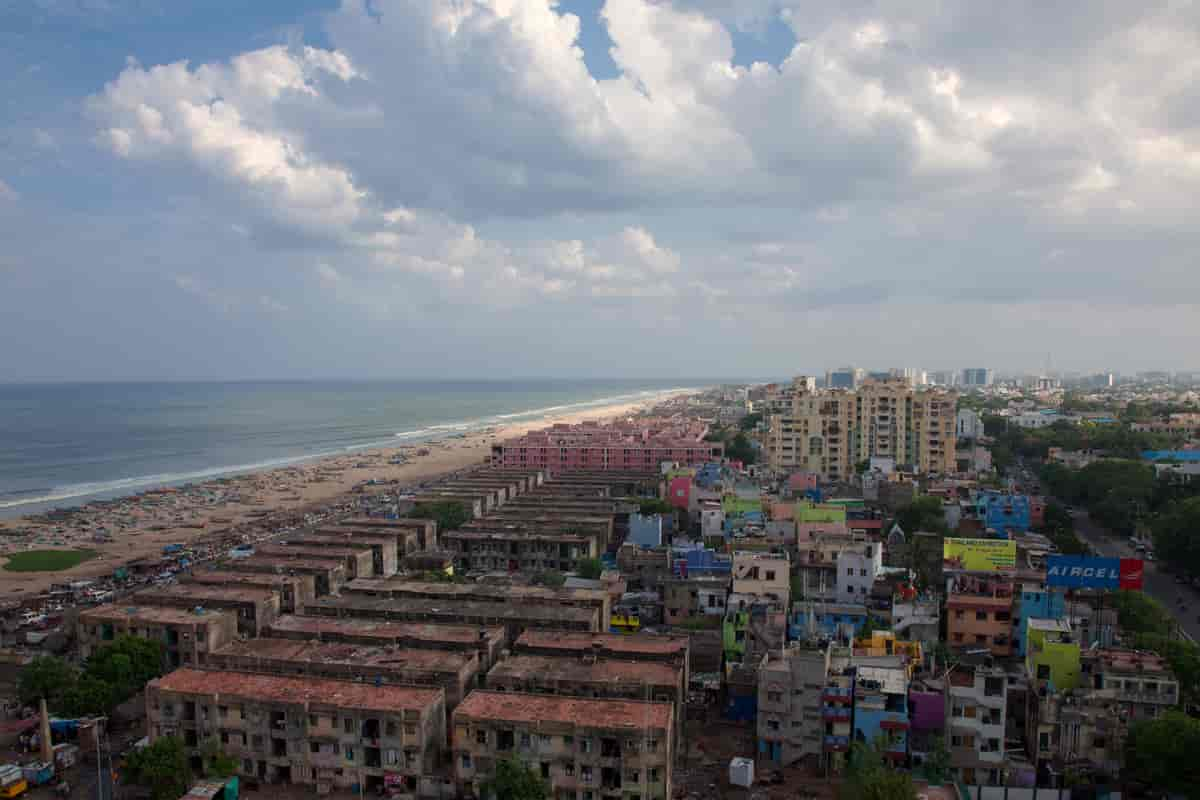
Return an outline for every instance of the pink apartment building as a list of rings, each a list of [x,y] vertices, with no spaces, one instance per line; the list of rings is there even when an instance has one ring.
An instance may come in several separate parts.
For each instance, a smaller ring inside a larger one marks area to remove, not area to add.
[[[698,421],[674,418],[662,419],[653,418],[626,421],[609,424],[585,423],[575,425],[559,424],[492,446],[492,464],[500,466],[562,471],[577,470],[657,471],[664,461],[686,465],[698,464],[723,458],[723,443],[703,441],[709,427]]]

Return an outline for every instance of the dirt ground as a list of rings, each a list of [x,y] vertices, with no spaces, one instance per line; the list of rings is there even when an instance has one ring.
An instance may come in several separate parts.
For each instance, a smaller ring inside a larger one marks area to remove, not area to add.
[[[706,720],[688,720],[688,748],[684,757],[676,766],[674,783],[675,797],[690,800],[836,800],[835,788],[827,778],[800,768],[779,770],[756,767],[756,784],[749,788],[735,786],[729,783],[729,763],[733,757],[751,757],[755,752],[755,727],[748,723],[734,723],[721,719],[714,707]],[[767,780],[776,772],[781,773],[782,782],[774,785]]]

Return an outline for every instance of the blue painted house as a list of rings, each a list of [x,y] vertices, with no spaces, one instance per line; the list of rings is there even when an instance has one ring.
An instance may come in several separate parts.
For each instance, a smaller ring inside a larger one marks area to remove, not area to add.
[[[833,640],[845,641],[859,634],[866,623],[868,616],[866,605],[854,604],[830,603],[815,601],[798,601],[793,604],[788,619],[788,640],[793,641],[805,641],[810,639],[825,638]]]
[[[626,540],[645,548],[660,547],[664,541],[664,527],[663,516],[659,514],[644,515],[640,514],[631,514],[629,518],[629,530]]]
[[[904,667],[858,666],[855,670],[852,733],[854,741],[870,745],[882,738],[884,742],[883,756],[893,762],[903,762],[908,756],[908,734],[910,726],[908,707],[908,677]]]
[[[1029,497],[1025,495],[1009,494],[992,491],[979,493],[976,500],[976,515],[984,524],[985,528],[992,529],[1008,538],[1014,533],[1022,533],[1031,529],[1031,509]]]

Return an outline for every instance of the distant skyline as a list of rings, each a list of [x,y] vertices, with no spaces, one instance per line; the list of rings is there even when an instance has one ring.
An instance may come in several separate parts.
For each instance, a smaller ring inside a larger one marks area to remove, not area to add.
[[[985,366],[1001,373],[1039,372],[1049,350],[1054,372],[1194,370],[1200,292],[1195,201],[1200,185],[1199,5],[1100,0],[1086,9],[1042,3],[665,0],[273,0],[42,0],[0,7],[0,341],[0,381],[550,377],[684,378],[708,373],[803,374],[788,364],[912,366],[927,370]]]

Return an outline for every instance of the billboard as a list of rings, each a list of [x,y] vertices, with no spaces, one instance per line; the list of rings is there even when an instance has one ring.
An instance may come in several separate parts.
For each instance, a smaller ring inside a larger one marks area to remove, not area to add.
[[[1142,559],[1058,555],[1047,557],[1047,585],[1071,588],[1126,589],[1142,589],[1144,568]]]
[[[952,569],[956,568],[971,571],[994,571],[1014,569],[1016,565],[1016,542],[1012,540],[968,538],[944,538],[943,543],[943,551],[944,567]]]

